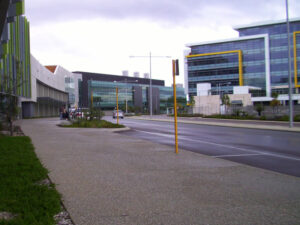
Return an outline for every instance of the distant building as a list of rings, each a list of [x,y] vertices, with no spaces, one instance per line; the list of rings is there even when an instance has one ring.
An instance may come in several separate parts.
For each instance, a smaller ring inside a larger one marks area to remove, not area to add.
[[[140,77],[140,73],[138,72],[134,72],[133,76],[137,78]]]
[[[124,76],[128,76],[129,74],[128,70],[124,70],[123,72],[122,70],[122,75]]]
[[[149,89],[150,80],[146,78],[132,77],[127,77],[115,75],[92,73],[77,71],[72,73],[82,76],[82,80],[79,91],[80,97],[79,106],[85,108],[90,107],[92,102],[94,107],[99,107],[104,110],[113,110],[116,106],[116,87],[118,87],[118,103],[120,108],[126,108],[126,102],[128,108],[133,107],[136,111],[145,112],[149,112],[150,96],[150,87]],[[160,80],[152,79],[152,105],[153,113],[161,113],[166,112],[167,108],[173,107],[173,87],[164,87],[164,81]],[[186,97],[183,88],[177,88],[177,99],[181,102],[186,103]]]

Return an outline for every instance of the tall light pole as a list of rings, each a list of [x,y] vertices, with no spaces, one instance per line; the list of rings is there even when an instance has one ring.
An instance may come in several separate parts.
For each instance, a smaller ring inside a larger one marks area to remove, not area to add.
[[[127,78],[123,79],[125,80],[117,81],[115,79],[114,84],[115,82],[117,86],[117,83],[125,83],[126,87],[125,88],[125,110],[127,114],[128,112],[128,106],[127,91],[128,85],[126,84],[130,83],[135,84],[133,83],[138,83],[138,80],[130,81],[127,80]]]
[[[126,92],[125,101],[126,105],[125,103],[126,115],[128,112],[128,106],[127,91],[128,85],[126,84],[131,83],[138,83],[138,80],[132,81],[127,81],[126,77],[125,80],[124,79],[126,86]],[[122,81],[117,81],[120,82],[124,82]]]
[[[171,56],[152,56],[151,52],[150,51],[149,56],[128,56],[131,58],[147,58],[149,57],[150,64],[150,68],[149,72],[150,70],[149,76],[150,74],[150,82],[149,86],[150,102],[149,107],[150,105],[150,117],[152,118],[153,111],[152,108],[152,59],[153,57],[158,58],[171,58]]]
[[[289,125],[291,129],[293,126],[293,111],[292,86],[291,68],[291,64],[290,47],[290,33],[289,18],[289,14],[288,0],[286,0],[286,17],[287,29],[288,47],[288,71],[289,91]],[[294,44],[296,44],[295,42]]]

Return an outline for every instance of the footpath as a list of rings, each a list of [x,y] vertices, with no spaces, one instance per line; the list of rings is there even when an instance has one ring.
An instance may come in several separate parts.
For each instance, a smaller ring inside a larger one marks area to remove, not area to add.
[[[235,225],[294,224],[300,224],[300,178],[281,174],[191,152],[180,149],[180,153],[176,156],[172,147],[162,145],[116,133],[109,129],[62,128],[55,125],[60,122],[56,118],[45,119],[21,120],[20,124],[25,134],[31,137],[37,154],[44,165],[50,172],[50,177],[62,195],[64,204],[76,225],[106,225],[115,224],[142,225],[146,224],[183,225],[205,224],[216,225],[225,224]]]

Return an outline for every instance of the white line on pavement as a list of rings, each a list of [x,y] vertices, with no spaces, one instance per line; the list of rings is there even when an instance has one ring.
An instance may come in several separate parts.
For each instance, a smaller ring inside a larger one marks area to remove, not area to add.
[[[217,158],[232,157],[236,157],[251,156],[256,156],[265,155],[269,155],[267,154],[238,154],[234,155],[223,155],[211,156]]]
[[[286,159],[297,161],[300,161],[300,158],[296,157],[284,156],[286,155],[272,153],[256,150],[250,149],[246,149],[232,146],[228,145],[221,144],[217,143],[198,140],[188,138],[179,136],[178,139],[189,141],[202,143],[206,144],[213,145],[226,148],[233,149],[246,152],[251,152],[256,154],[272,156],[274,157]],[[137,131],[154,135],[166,137],[172,138],[175,136],[170,134],[165,134],[149,132],[136,129],[135,130]]]

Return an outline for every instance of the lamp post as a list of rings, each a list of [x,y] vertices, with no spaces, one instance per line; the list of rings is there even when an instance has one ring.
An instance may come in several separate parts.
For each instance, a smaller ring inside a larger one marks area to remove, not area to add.
[[[138,80],[130,81],[127,80],[127,78],[123,79],[125,80],[118,81],[114,81],[114,83],[125,83],[126,85],[125,92],[125,110],[127,114],[128,112],[128,104],[127,93],[128,95],[127,91],[128,85],[126,84],[130,83],[138,83]]]
[[[128,82],[127,79],[124,80],[126,84],[126,88],[125,102],[126,104],[125,103],[126,113],[128,113],[128,104],[127,95],[127,91],[128,85],[127,84],[130,83],[138,83],[138,80],[132,81],[133,82]],[[118,81],[121,82],[123,81]]]
[[[150,117],[152,118],[153,111],[152,108],[152,59],[153,57],[156,58],[171,58],[171,56],[156,56],[152,56],[151,51],[148,56],[128,56],[131,58],[148,58],[149,56],[150,67],[149,72],[150,70],[149,76],[150,74],[150,81],[149,86],[150,92],[149,90],[150,98],[150,105],[149,103],[150,109]]]
[[[292,128],[293,126],[293,111],[292,86],[291,68],[291,64],[290,47],[290,33],[289,18],[289,14],[288,0],[286,0],[286,17],[287,29],[288,47],[288,71],[289,95],[289,127]],[[295,43],[294,43],[295,45],[297,44]]]
[[[219,83],[218,84],[217,88],[218,86],[218,93],[220,96],[221,97],[220,93],[221,91],[221,86],[226,85],[226,86],[232,83],[230,82],[224,82],[222,83],[223,82]]]
[[[116,82],[116,103],[117,117],[117,124],[119,124],[119,116],[118,101],[118,90],[117,81],[114,81],[115,84]]]

